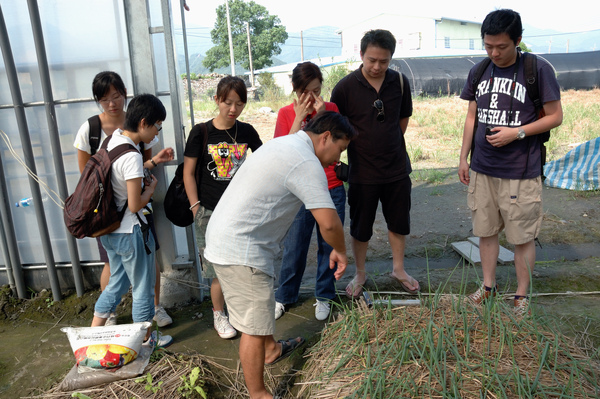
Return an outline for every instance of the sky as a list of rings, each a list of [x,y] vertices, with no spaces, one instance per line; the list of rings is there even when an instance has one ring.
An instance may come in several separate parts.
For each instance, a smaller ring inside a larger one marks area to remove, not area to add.
[[[577,32],[593,30],[600,30],[600,2],[587,0],[569,0],[565,2],[551,1],[546,2],[535,0],[454,0],[414,0],[410,1],[390,0],[378,0],[373,2],[348,0],[253,0],[258,4],[265,6],[271,15],[277,15],[288,32],[298,32],[314,27],[327,25],[342,28],[386,12],[420,16],[447,17],[470,21],[481,22],[489,12],[499,8],[511,8],[520,13],[523,22],[539,29],[552,29],[563,32]],[[215,11],[218,6],[224,4],[224,0],[186,0],[191,11],[185,13],[186,25],[213,27],[216,19]],[[177,6],[173,16],[176,26],[181,19]],[[374,4],[372,8],[366,8],[364,4]],[[172,0],[173,5],[178,4],[179,0]]]

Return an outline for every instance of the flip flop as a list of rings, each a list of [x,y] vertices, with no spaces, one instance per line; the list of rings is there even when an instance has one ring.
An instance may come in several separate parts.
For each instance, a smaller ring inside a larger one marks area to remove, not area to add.
[[[413,295],[417,295],[420,291],[420,287],[412,290],[408,288],[407,284],[414,286],[413,282],[419,283],[418,282],[418,281],[412,277],[411,276],[412,281],[410,280],[403,279],[399,279],[394,276],[390,273],[390,277],[400,283],[400,286],[402,290],[408,293]]]
[[[355,279],[353,277],[353,280],[349,283],[348,284],[345,289],[346,295],[348,298],[356,300],[361,297],[364,289],[364,285],[365,285],[367,281],[366,279],[364,284],[359,284],[355,283]]]
[[[305,343],[305,339],[301,337],[299,342],[296,338],[290,338],[287,340],[282,340],[276,341],[282,345],[281,349],[281,353],[276,359],[269,363],[265,363],[266,367],[267,366],[273,365],[286,358],[297,348],[301,346]]]

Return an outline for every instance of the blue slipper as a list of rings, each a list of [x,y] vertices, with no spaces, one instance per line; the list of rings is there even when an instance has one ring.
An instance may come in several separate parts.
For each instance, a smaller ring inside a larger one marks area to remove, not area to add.
[[[281,350],[281,354],[273,361],[269,363],[264,364],[268,366],[273,365],[282,360],[286,358],[297,348],[301,346],[305,343],[305,339],[301,337],[299,342],[296,338],[291,338],[287,340],[282,340],[276,341],[282,345]]]

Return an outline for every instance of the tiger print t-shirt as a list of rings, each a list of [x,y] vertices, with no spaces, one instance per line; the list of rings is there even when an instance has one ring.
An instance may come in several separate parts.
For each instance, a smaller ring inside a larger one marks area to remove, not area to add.
[[[206,148],[202,148],[204,140],[203,131],[199,123],[192,128],[186,146],[184,156],[189,157],[200,158],[200,154],[203,153],[201,162],[202,178],[199,190],[199,199],[202,205],[209,210],[213,210],[233,177],[248,155],[248,149],[255,151],[263,144],[256,130],[249,124],[238,121],[232,128],[225,130],[217,129],[213,124],[213,119],[206,123],[208,138]]]

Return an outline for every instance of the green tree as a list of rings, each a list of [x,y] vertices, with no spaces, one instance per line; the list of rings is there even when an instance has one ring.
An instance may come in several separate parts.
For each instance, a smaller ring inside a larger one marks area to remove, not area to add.
[[[242,0],[230,0],[229,7],[233,47],[235,62],[240,63],[246,70],[250,69],[247,39],[246,21],[249,23],[252,52],[253,68],[258,69],[272,65],[271,56],[281,54],[280,45],[287,41],[288,35],[284,26],[280,25],[280,18],[270,15],[265,7],[252,1],[246,2]],[[225,67],[230,65],[229,47],[226,6],[223,4],[217,7],[217,18],[214,28],[211,33],[212,42],[216,45],[208,50],[203,63],[211,72],[218,68]]]
[[[523,52],[531,52],[531,50],[522,40],[519,45],[519,46]]]

